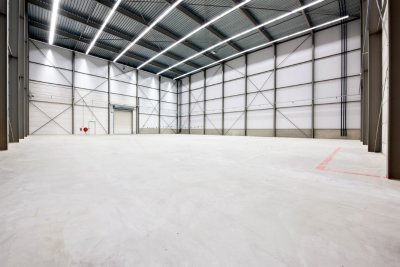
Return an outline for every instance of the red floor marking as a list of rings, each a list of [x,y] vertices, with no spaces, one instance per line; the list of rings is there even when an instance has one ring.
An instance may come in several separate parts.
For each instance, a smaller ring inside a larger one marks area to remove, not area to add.
[[[337,148],[334,152],[323,161],[316,169],[319,170],[334,172],[347,174],[358,175],[364,176],[375,177],[380,178],[380,176],[370,175],[366,174],[354,173],[341,171],[331,170],[327,170],[325,169],[329,163],[337,153],[340,149],[341,148]]]

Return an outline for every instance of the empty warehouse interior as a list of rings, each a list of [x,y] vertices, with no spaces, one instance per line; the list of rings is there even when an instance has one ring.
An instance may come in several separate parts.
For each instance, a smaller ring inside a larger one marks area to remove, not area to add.
[[[400,92],[398,87],[400,31],[395,14],[400,14],[400,2],[391,0],[0,0],[0,139],[0,266],[346,266],[400,266],[400,140],[399,136]]]

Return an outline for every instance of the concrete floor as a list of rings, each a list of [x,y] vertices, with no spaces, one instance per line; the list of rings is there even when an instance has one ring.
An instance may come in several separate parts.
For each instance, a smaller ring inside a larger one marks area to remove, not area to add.
[[[368,153],[359,141],[213,136],[161,135],[138,135],[134,136],[31,136],[17,144],[11,144],[9,152],[0,152],[0,266],[11,266],[136,266],[230,266],[314,266],[335,267],[400,266],[400,182],[372,176],[384,176],[385,159],[384,155]],[[348,173],[368,174],[372,177]],[[328,158],[336,150],[335,156]]]

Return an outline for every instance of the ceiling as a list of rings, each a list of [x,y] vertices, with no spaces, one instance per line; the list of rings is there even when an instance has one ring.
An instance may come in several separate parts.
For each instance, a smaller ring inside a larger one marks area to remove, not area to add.
[[[162,75],[173,78],[247,49],[332,20],[344,15],[339,6],[339,2],[343,2],[346,8],[344,12],[350,16],[348,20],[358,19],[360,15],[360,0],[326,0],[307,9],[303,12],[299,12],[221,45],[214,50],[215,54],[208,52],[163,73]],[[203,29],[146,65],[142,69],[153,73],[157,73],[198,52],[252,27],[277,17],[316,0],[253,0],[242,7],[221,18],[209,26]],[[184,36],[208,21],[241,2],[243,0],[184,0],[152,29],[117,62],[131,66],[137,67]],[[172,0],[122,0],[119,6],[91,51],[90,55],[106,59],[111,61],[154,20],[175,1]],[[104,0],[60,0],[54,45],[85,53],[96,34],[116,1]],[[53,0],[28,0],[29,32],[30,38],[48,43]]]

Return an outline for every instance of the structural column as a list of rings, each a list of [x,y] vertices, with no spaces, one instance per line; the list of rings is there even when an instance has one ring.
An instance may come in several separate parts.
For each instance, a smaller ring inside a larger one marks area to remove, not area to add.
[[[314,138],[315,126],[315,108],[314,104],[315,90],[315,36],[313,33],[311,37],[312,39],[312,121],[311,138]]]
[[[188,94],[189,100],[188,98],[189,103],[188,108],[188,129],[189,133],[187,134],[190,134],[191,125],[190,121],[191,122],[190,118],[191,114],[191,78],[190,74],[188,78],[189,82],[188,89],[189,90]]]
[[[111,63],[109,60],[108,65],[108,134],[110,134],[111,126],[110,120],[111,118],[111,108],[110,104],[111,106],[110,99],[110,79],[111,67]]]
[[[25,132],[24,134],[26,138],[29,134],[29,44],[28,33],[29,29],[28,22],[28,1],[25,1],[24,6],[24,43],[25,53],[24,60],[25,58],[24,65],[24,88],[25,110],[25,128],[24,126]]]
[[[158,111],[158,134],[161,134],[161,123],[160,125],[161,121],[161,76],[159,76],[159,94]]]
[[[399,18],[400,10],[400,1],[396,0],[388,0],[388,9],[389,25],[388,29],[389,41],[389,56],[388,95],[388,140],[387,171],[388,178],[396,179],[400,179],[400,140],[399,136],[400,130],[400,116],[399,118],[400,110],[400,65],[400,53],[399,49],[400,45],[400,16]]]
[[[20,87],[18,62],[19,48],[18,42],[19,36],[18,37],[19,27],[19,1],[9,1],[9,17],[8,15],[9,22],[9,31],[14,34],[9,34],[9,74],[9,118],[10,122],[9,137],[9,142],[19,142],[20,136],[20,95]]]
[[[139,104],[138,89],[139,91],[138,86],[139,77],[138,74],[139,74],[137,68],[136,71],[136,134],[139,134],[140,131],[139,130],[140,126],[139,128]]]
[[[205,135],[205,131],[206,127],[205,128],[206,122],[206,70],[202,71],[204,72],[204,79],[203,96],[204,99],[203,104],[203,135]]]
[[[369,65],[368,80],[369,84],[368,107],[368,152],[381,152],[382,128],[382,120],[380,120],[380,114],[382,98],[382,30],[379,11],[375,1],[369,0],[368,5],[371,5],[370,9],[369,28]]]
[[[277,59],[277,55],[276,46],[274,46],[274,103],[273,103],[274,111],[273,128],[273,135],[274,137],[278,136],[276,134],[276,80],[277,76],[276,73],[277,65],[276,67]]]
[[[24,18],[25,0],[19,0],[17,1],[15,0],[11,2],[18,2],[18,80],[19,83],[18,88],[18,110],[19,138],[24,140],[25,134],[25,109],[26,105],[25,103],[26,99],[25,95],[25,75],[24,71],[25,59],[25,47],[24,40],[25,42],[24,33],[25,35],[24,26],[25,28]]]
[[[369,65],[368,48],[369,44],[368,40],[369,34],[368,35],[369,29],[369,14],[370,10],[368,7],[368,2],[365,0],[362,3],[362,28],[361,30],[363,38],[362,39],[362,62],[361,93],[361,110],[362,114],[361,119],[362,121],[361,126],[361,139],[364,145],[368,145],[368,87],[369,89],[368,82],[368,69]]]
[[[76,56],[75,52],[73,52],[72,57],[72,108],[72,134],[74,134],[75,126],[75,64]]]
[[[9,129],[8,116],[8,17],[8,0],[0,0],[0,64],[0,150],[8,150],[8,133]]]
[[[245,54],[245,112],[245,136],[247,136],[247,124],[248,118],[247,114],[248,106],[247,108],[248,102],[247,90],[248,84],[248,65],[248,56],[249,55]]]
[[[225,111],[224,106],[224,97],[225,81],[225,65],[226,64],[222,63],[222,135],[224,135],[224,112],[225,114],[224,109]]]

